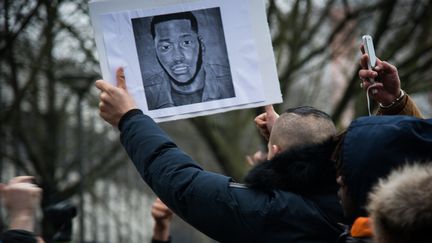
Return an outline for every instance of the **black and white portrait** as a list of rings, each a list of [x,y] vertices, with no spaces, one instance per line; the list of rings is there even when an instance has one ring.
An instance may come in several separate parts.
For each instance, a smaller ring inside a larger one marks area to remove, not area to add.
[[[281,103],[282,99],[269,30],[266,17],[265,4],[260,0],[171,0],[167,1],[153,0],[105,0],[90,2],[90,9],[103,77],[112,84],[116,84],[116,71],[120,66],[124,69],[127,91],[133,96],[138,108],[157,122],[161,122],[188,118],[262,106],[269,104]]]
[[[209,8],[201,10],[173,13],[132,19],[132,24],[141,72],[146,100],[147,100],[148,110],[153,110],[176,106],[180,106],[235,97],[235,95],[221,17],[220,8]]]

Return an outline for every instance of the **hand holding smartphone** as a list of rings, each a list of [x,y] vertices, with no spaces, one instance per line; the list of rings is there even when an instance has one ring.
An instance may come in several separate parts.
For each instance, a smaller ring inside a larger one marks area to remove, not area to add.
[[[367,64],[368,64],[368,68],[369,70],[373,70],[376,65],[376,62],[377,60],[374,48],[373,41],[372,37],[369,35],[364,35],[362,36],[362,40],[364,47],[364,49],[369,58]],[[373,79],[369,79],[370,82],[374,83],[376,81]]]

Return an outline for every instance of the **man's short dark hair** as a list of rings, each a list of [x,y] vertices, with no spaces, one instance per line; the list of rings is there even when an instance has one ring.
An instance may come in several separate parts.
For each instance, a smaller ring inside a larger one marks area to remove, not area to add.
[[[330,116],[324,112],[310,106],[301,106],[299,107],[291,108],[282,113],[276,121],[272,129],[269,140],[269,144],[278,145],[283,151],[294,146],[299,146],[317,144],[322,143],[336,135],[336,128]]]
[[[331,120],[331,117],[326,113],[313,107],[309,106],[300,106],[298,107],[290,108],[285,111],[287,113],[293,113],[302,116],[307,116],[311,115],[317,117],[323,118]]]
[[[151,32],[153,40],[155,37],[155,25],[159,23],[168,21],[173,20],[183,20],[181,19],[189,20],[191,24],[191,27],[194,32],[198,33],[198,26],[196,18],[192,13],[193,12],[178,12],[180,13],[176,13],[161,15],[154,16],[151,21]]]

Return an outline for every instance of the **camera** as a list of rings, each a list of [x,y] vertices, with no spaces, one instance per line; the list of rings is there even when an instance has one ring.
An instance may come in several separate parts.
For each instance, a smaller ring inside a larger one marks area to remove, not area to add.
[[[51,225],[54,233],[53,238],[53,242],[71,242],[72,238],[72,220],[77,214],[77,208],[73,204],[66,202],[61,202],[50,206],[44,209],[44,214],[46,219]]]

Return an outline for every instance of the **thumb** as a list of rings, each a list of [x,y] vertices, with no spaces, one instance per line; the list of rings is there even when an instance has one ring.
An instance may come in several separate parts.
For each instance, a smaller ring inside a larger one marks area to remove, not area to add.
[[[124,73],[124,69],[121,67],[117,69],[116,73],[117,87],[120,88],[124,89],[125,90],[127,89],[126,84],[125,76]]]
[[[267,114],[268,115],[275,113],[273,105],[266,105],[265,107],[265,111]]]
[[[268,105],[266,106],[265,107],[265,108],[267,119],[271,120],[275,120],[279,116],[274,109],[273,105]]]

